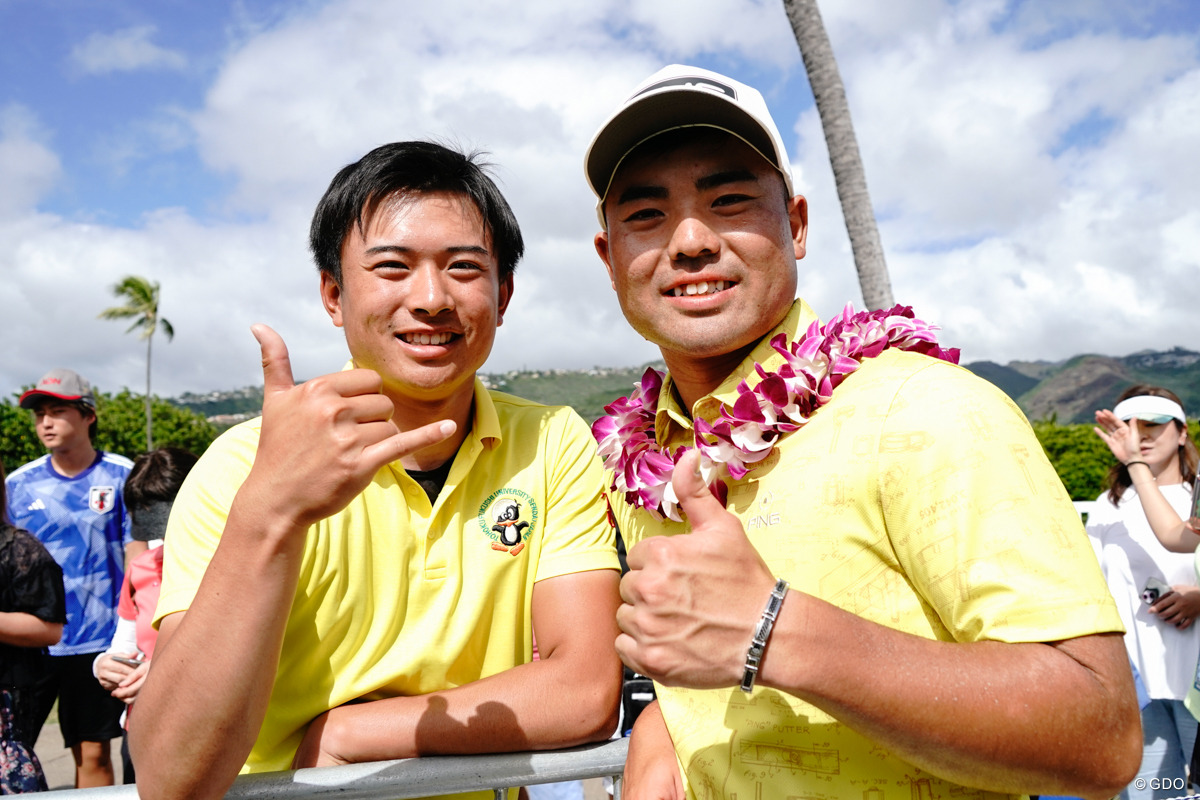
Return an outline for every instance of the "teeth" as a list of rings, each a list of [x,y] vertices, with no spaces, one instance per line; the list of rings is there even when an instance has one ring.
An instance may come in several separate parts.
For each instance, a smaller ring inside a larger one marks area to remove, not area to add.
[[[449,332],[431,333],[425,333],[415,333],[403,334],[402,338],[406,342],[411,344],[428,345],[439,345],[447,343],[453,337]]]
[[[676,297],[706,295],[721,292],[726,288],[727,282],[723,280],[711,281],[713,282],[703,281],[674,288],[671,295]]]

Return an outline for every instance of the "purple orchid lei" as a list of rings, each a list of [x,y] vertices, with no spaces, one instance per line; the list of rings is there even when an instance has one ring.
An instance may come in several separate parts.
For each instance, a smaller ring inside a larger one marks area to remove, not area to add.
[[[744,380],[737,387],[738,396],[732,408],[722,405],[715,423],[694,419],[695,446],[700,452],[700,476],[723,503],[728,493],[721,473],[737,481],[771,453],[780,438],[801,428],[821,406],[828,402],[837,386],[866,360],[890,348],[912,351],[957,364],[960,350],[940,348],[933,333],[939,328],[916,318],[911,307],[897,305],[889,310],[855,312],[849,303],[841,313],[822,326],[814,320],[803,337],[789,344],[783,333],[772,338],[770,345],[785,358],[778,370],[768,373],[759,363],[754,366],[761,379],[752,389]],[[672,468],[691,447],[659,448],[655,435],[655,419],[664,373],[649,367],[631,394],[605,407],[606,415],[595,422],[591,428],[606,467],[614,472],[611,488],[624,494],[627,503],[649,511],[657,517],[680,521],[679,504],[671,484]]]

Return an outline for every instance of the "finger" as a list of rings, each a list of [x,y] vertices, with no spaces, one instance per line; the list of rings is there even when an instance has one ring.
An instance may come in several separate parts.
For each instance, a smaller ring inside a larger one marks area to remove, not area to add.
[[[295,385],[287,347],[281,336],[265,324],[257,323],[250,328],[260,346],[264,381],[264,397],[289,389]]]
[[[632,637],[625,633],[620,633],[616,639],[614,644],[619,657],[624,664],[642,675],[647,675],[646,668],[636,657],[637,647],[637,641]]]
[[[701,478],[698,471],[699,455],[697,451],[693,450],[685,454],[675,466],[672,475],[672,485],[693,532],[707,523],[729,515],[721,504],[712,494]]]
[[[1131,436],[1136,442],[1139,437],[1138,421],[1136,417],[1129,419],[1127,426]]]
[[[366,447],[363,451],[363,459],[366,464],[374,466],[371,473],[385,465],[443,441],[452,436],[457,427],[455,422],[448,420],[441,420],[410,431],[398,432],[387,438]]]
[[[619,593],[621,598],[624,603],[631,604],[635,603],[640,595],[635,584],[639,579],[641,570],[632,568],[625,575],[621,577],[619,584]]]

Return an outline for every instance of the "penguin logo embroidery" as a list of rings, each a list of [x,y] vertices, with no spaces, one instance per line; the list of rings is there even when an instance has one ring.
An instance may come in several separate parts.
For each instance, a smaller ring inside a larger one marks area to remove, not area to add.
[[[491,541],[491,549],[516,556],[524,550],[536,528],[538,516],[538,503],[525,492],[513,489],[502,489],[489,496],[479,508],[477,520],[481,529]]]
[[[529,527],[529,523],[519,519],[520,503],[511,499],[505,501],[496,515],[496,524],[492,526],[491,530],[499,534],[501,543],[509,547],[517,546],[521,541],[522,532]]]

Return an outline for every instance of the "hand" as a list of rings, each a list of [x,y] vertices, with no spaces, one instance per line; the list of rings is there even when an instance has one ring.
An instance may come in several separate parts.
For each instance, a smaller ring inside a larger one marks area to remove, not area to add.
[[[711,688],[739,685],[747,652],[758,621],[776,580],[745,534],[738,519],[724,509],[696,474],[696,453],[685,454],[673,471],[673,486],[692,531],[685,535],[651,537],[637,544],[628,555],[629,571],[619,583],[623,605],[618,609],[617,622],[622,632],[616,639],[616,649],[627,666],[666,685]]]
[[[1148,609],[1165,622],[1173,625],[1180,630],[1185,630],[1192,625],[1196,617],[1200,612],[1200,587],[1185,585],[1174,585],[1171,592],[1163,596]]]
[[[1118,461],[1125,465],[1132,460],[1141,460],[1140,439],[1136,418],[1131,420],[1127,423],[1117,418],[1110,409],[1095,411],[1095,417],[1097,425],[1093,430],[1109,448]]]
[[[381,392],[382,380],[376,372],[359,368],[319,377],[295,386],[287,348],[281,337],[268,326],[259,324],[251,328],[262,349],[264,392],[261,436],[254,463],[243,489],[251,499],[249,506],[259,508],[270,518],[282,520],[301,529],[342,509],[364,489],[382,466],[450,437],[456,428],[454,421],[445,420],[403,433],[391,421],[393,403]]]
[[[130,672],[111,692],[112,696],[123,701],[128,705],[134,702],[150,668],[150,660],[145,660],[137,668],[131,668]]]
[[[96,673],[98,681],[106,691],[113,692],[127,676],[134,671],[134,667],[118,662],[112,658],[112,654],[136,660],[138,653],[117,653],[111,654],[105,653],[96,661]]]
[[[336,755],[332,742],[335,738],[336,723],[330,725],[330,716],[341,709],[335,708],[316,717],[310,724],[292,762],[292,769],[341,765],[351,762]]]
[[[646,707],[638,717],[631,734],[628,753],[624,769],[624,782],[622,797],[626,800],[686,800],[672,740],[662,719],[657,700]]]

